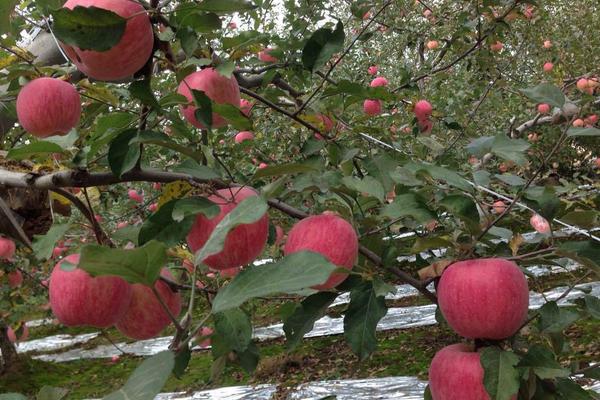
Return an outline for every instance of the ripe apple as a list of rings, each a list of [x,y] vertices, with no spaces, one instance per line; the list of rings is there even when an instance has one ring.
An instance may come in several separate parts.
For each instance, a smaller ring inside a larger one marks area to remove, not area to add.
[[[550,233],[551,229],[549,223],[545,218],[538,214],[534,214],[530,219],[530,223],[533,228],[539,233],[546,234]]]
[[[153,189],[158,191],[161,190],[162,184],[158,182],[154,182],[152,185],[152,187]]]
[[[374,65],[373,65],[369,67],[367,71],[369,75],[376,75],[378,71],[378,66]]]
[[[428,9],[425,9],[423,13],[423,16],[426,18],[430,18],[432,15],[432,11]]]
[[[138,340],[148,339],[156,336],[166,327],[171,323],[171,319],[158,300],[150,287],[142,284],[131,284],[132,295],[130,304],[126,311],[116,323],[115,326],[121,333],[130,338]],[[181,309],[181,297],[179,293],[174,291],[163,281],[157,280],[154,285],[156,290],[174,317],[179,316]],[[163,269],[161,275],[173,281],[173,277],[168,269]]]
[[[139,193],[135,190],[134,189],[130,189],[129,191],[128,189],[128,195],[129,199],[137,203],[142,203],[143,201],[143,195]]]
[[[418,121],[419,120],[424,120],[428,119],[431,115],[433,110],[431,103],[430,103],[426,100],[420,100],[414,104],[414,113]]]
[[[600,157],[596,157],[594,161],[596,168],[600,168]]]
[[[240,109],[244,115],[249,116],[250,113],[253,106],[253,103],[245,99],[241,99],[240,102]]]
[[[426,44],[427,49],[432,50],[437,49],[439,46],[439,42],[435,40],[431,40],[433,41],[428,41]]]
[[[284,254],[287,255],[306,250],[321,254],[336,266],[351,270],[358,257],[358,238],[354,229],[350,223],[335,214],[326,212],[322,214],[308,217],[295,224],[289,232],[284,248]],[[347,278],[347,274],[334,272],[325,283],[312,287],[317,290],[328,290],[338,285]]]
[[[153,213],[157,211],[158,209],[158,203],[153,203],[148,206],[148,210]]]
[[[223,278],[232,278],[236,276],[241,270],[241,267],[236,267],[234,268],[221,270],[220,272],[220,276]]]
[[[16,333],[10,325],[7,329],[7,334],[8,338],[11,343],[20,342],[26,341],[29,336],[29,330],[27,325],[23,323],[21,326],[21,335],[17,340],[17,336]]]
[[[125,314],[131,300],[132,292],[131,285],[121,278],[114,276],[105,276],[93,277],[83,270],[78,268],[68,271],[62,269],[61,265],[66,261],[71,264],[77,265],[79,261],[79,254],[71,254],[56,264],[51,274],[49,288],[50,305],[54,314],[62,324],[69,326],[88,325],[100,328],[105,328],[114,324]]]
[[[496,41],[496,42],[490,45],[490,50],[493,52],[500,52],[503,48],[503,43],[499,41]]]
[[[459,261],[449,266],[443,273],[437,288],[439,307],[451,328],[460,335],[468,338],[489,339],[504,339],[515,334],[527,317],[529,299],[528,286],[525,276],[515,263],[499,258],[487,258]]]
[[[388,81],[385,77],[380,77],[382,76],[374,78],[370,84],[370,87],[383,87],[387,86],[389,82]]]
[[[589,125],[593,125],[597,123],[599,118],[598,119],[598,115],[594,114],[592,114],[590,115],[584,119],[584,122]]]
[[[258,169],[263,169],[268,167],[268,164],[263,162],[262,162],[258,165]]]
[[[12,271],[7,274],[8,276],[9,287],[14,289],[22,285],[23,281],[23,276],[20,270],[16,270]]]
[[[324,114],[317,114],[317,118],[321,123],[324,132],[329,132],[333,129],[335,125],[331,118],[328,116]]]
[[[117,229],[122,229],[128,226],[130,224],[126,221],[122,221],[117,224]]]
[[[493,202],[493,210],[496,214],[500,214],[504,212],[506,208],[504,201],[500,200]]]
[[[549,73],[552,72],[554,66],[553,63],[549,62],[546,62],[543,66],[543,70],[545,73]]]
[[[585,123],[583,119],[577,119],[573,121],[572,126],[575,127],[584,127]]]
[[[119,43],[107,51],[84,50],[64,44],[61,45],[67,55],[80,71],[93,79],[109,81],[121,80],[131,76],[142,68],[150,58],[154,44],[154,40],[151,22],[143,6],[138,1],[122,0],[68,0],[63,6],[71,10],[77,6],[89,7],[93,6],[114,12],[127,20],[125,31]]]
[[[366,114],[371,116],[375,116],[381,114],[382,110],[382,104],[380,100],[376,99],[368,99],[364,101],[363,105],[363,109]]]
[[[546,114],[550,112],[550,105],[546,103],[542,103],[538,105],[537,109],[540,114]]]
[[[431,132],[433,128],[433,122],[428,119],[424,119],[426,120],[421,120],[417,121],[417,122],[420,132],[426,135],[430,133],[432,133]]]
[[[236,22],[233,22],[233,21],[228,24],[229,29],[235,30],[236,28],[237,30],[237,26]]]
[[[195,114],[196,108],[193,104],[193,98],[191,89],[202,91],[214,102],[220,104],[230,104],[238,108],[241,102],[239,86],[237,81],[234,76],[227,78],[222,75],[213,68],[206,68],[188,75],[181,83],[178,88],[178,93],[184,95],[191,103],[191,105],[181,107],[182,112],[186,120],[196,127],[202,129],[206,128],[201,122],[196,119]],[[218,114],[213,112],[212,117],[212,128],[219,128],[227,125],[226,120]]]
[[[271,55],[270,54],[273,49],[267,47],[258,53],[258,57],[260,61],[267,63],[274,63],[278,62],[278,58],[275,57]]]
[[[67,249],[66,247],[58,246],[57,246],[53,248],[52,254],[52,258],[57,258],[64,253]]]
[[[65,135],[80,122],[81,110],[81,102],[80,95],[72,84],[55,78],[38,78],[25,85],[21,90],[17,98],[16,107],[19,122],[26,131],[37,137],[42,138],[54,135]]]
[[[490,400],[490,397],[486,391],[483,384],[484,372],[480,359],[480,353],[474,351],[473,346],[461,343],[447,346],[436,353],[429,368],[429,386],[433,400]],[[516,393],[511,399],[516,400],[517,396]]]
[[[0,236],[0,260],[5,259],[3,260],[11,261],[13,258],[16,248],[14,241],[10,239]]]
[[[546,49],[550,49],[553,45],[552,41],[548,40],[545,40],[543,43],[543,47]]]
[[[254,139],[254,135],[252,132],[248,131],[242,131],[237,134],[236,133],[235,139],[234,139],[236,143],[242,143],[243,141],[250,140],[250,141]]]
[[[214,333],[213,329],[209,327],[202,327],[199,333],[198,337],[201,338],[205,338],[202,342],[198,343],[201,348],[205,348],[210,346],[211,344],[211,340],[210,336]]]
[[[220,270],[243,266],[255,260],[261,253],[268,239],[268,213],[254,223],[240,225],[229,232],[226,238],[223,249],[220,253],[207,257],[203,262],[213,269]],[[218,205],[221,211],[216,217],[209,219],[202,214],[198,215],[187,237],[187,243],[192,252],[198,251],[207,241],[217,224],[243,200],[249,197],[258,195],[254,189],[247,187],[234,187],[218,190],[216,194],[207,198]]]

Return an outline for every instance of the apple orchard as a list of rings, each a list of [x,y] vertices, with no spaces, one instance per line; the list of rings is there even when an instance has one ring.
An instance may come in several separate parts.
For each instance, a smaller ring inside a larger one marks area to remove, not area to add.
[[[74,377],[40,384],[29,355],[16,351],[35,331],[24,323],[36,318],[53,318],[56,333],[94,332],[131,341],[170,335],[168,350],[139,361],[113,382],[109,366],[84,379],[102,385],[74,397],[150,399],[167,387],[188,390],[241,382],[262,383],[272,344],[253,340],[252,328],[280,322],[286,335],[278,362],[304,360],[294,355],[313,339],[302,339],[342,293],[349,293],[349,302],[335,311],[343,320],[342,344],[329,353],[341,367],[332,378],[363,377],[355,371],[383,356],[429,382],[424,397],[433,400],[595,399],[599,394],[585,388],[600,378],[600,299],[588,290],[568,303],[560,302],[581,284],[596,282],[600,275],[600,132],[597,126],[600,112],[600,7],[596,1],[444,0],[349,1],[143,0],[3,0],[0,6],[0,390],[35,396],[44,384],[74,390],[88,383]],[[389,346],[390,335],[375,328],[393,304],[385,297],[403,283],[417,290],[409,304],[437,304],[436,325],[429,334],[424,358],[417,366],[419,335],[408,328],[405,346]],[[531,295],[562,286],[561,295],[531,308]],[[199,371],[197,346],[209,346],[209,362]],[[532,266],[553,266],[552,276],[533,275]],[[273,381],[285,386],[285,372]]]

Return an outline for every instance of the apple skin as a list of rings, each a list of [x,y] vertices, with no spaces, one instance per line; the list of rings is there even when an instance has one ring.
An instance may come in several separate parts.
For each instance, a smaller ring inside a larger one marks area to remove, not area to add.
[[[387,86],[389,82],[388,81],[385,77],[377,77],[371,81],[370,86],[371,87],[383,87]]]
[[[376,75],[378,71],[378,67],[375,65],[369,67],[367,72],[368,72],[369,75]]]
[[[50,305],[54,314],[63,325],[70,326],[90,325],[99,328],[109,327],[116,323],[126,312],[132,297],[131,285],[121,278],[114,276],[105,276],[93,277],[78,267],[71,271],[62,270],[60,266],[65,260],[70,263],[76,265],[79,261],[79,254],[73,254],[66,257],[55,265],[50,277],[49,290]]]
[[[418,121],[422,121],[426,120],[431,116],[433,109],[432,105],[426,100],[419,100],[415,105],[413,110],[416,117]]]
[[[553,63],[549,62],[546,62],[543,66],[543,71],[546,73],[551,73],[554,67]]]
[[[542,216],[538,214],[534,214],[530,219],[530,223],[533,228],[539,233],[545,234],[549,234],[551,230],[549,222],[543,217]]]
[[[278,58],[274,57],[270,53],[273,49],[267,47],[258,53],[258,57],[260,61],[267,63],[274,63],[278,62]]]
[[[229,232],[226,238],[223,250],[219,253],[208,257],[203,261],[211,268],[217,270],[225,270],[243,266],[255,260],[261,253],[268,239],[268,214],[266,214],[254,223],[239,225]],[[204,245],[219,222],[243,200],[251,196],[256,196],[257,192],[248,187],[231,187],[233,188],[217,190],[217,194],[207,198],[218,205],[222,211],[216,217],[209,219],[202,214],[198,215],[187,237],[187,243],[192,252],[196,252]]]
[[[363,105],[363,109],[366,114],[371,116],[375,116],[381,114],[382,110],[382,105],[380,100],[376,99],[368,99],[364,101]]]
[[[480,361],[480,353],[474,351],[472,346],[460,343],[447,346],[436,353],[429,368],[429,386],[433,400],[491,400],[483,384],[484,371]],[[516,393],[511,399],[516,400]]]
[[[202,91],[214,102],[221,104],[230,104],[239,108],[241,102],[239,86],[237,80],[232,76],[228,78],[223,76],[213,68],[206,68],[188,75],[181,83],[178,88],[178,93],[184,95],[192,104],[188,106],[181,106],[182,113],[186,120],[196,127],[202,129],[206,128],[203,124],[197,120],[194,114],[197,108],[193,104],[193,97],[190,89]],[[212,128],[219,128],[227,125],[226,120],[217,113],[212,113]]]
[[[36,137],[43,138],[54,135],[65,135],[80,122],[81,110],[81,102],[80,95],[72,84],[55,78],[38,78],[25,85],[18,94],[16,105],[18,120],[25,130]]]
[[[549,104],[545,103],[542,103],[538,105],[537,109],[540,114],[547,114],[550,112],[550,108]]]
[[[4,259],[10,261],[13,257],[16,250],[16,246],[13,240],[0,236],[0,260]]]
[[[241,99],[240,102],[240,109],[243,114],[248,117],[250,115],[252,107],[253,107],[253,103],[245,99]]]
[[[163,308],[150,287],[138,283],[132,285],[132,296],[130,304],[125,313],[117,322],[115,326],[122,334],[132,339],[141,340],[152,338],[156,336],[171,323],[171,319]],[[176,317],[180,315],[182,303],[181,295],[177,292],[172,291],[168,284],[158,279],[155,283],[155,287],[161,297],[171,312]],[[161,275],[171,280],[174,280],[172,275],[168,269],[163,269]]]
[[[242,131],[237,134],[236,135],[234,139],[236,143],[241,143],[244,141],[248,140],[252,140],[254,139],[254,135],[252,132],[248,131]]]
[[[337,266],[351,270],[358,257],[358,238],[356,232],[350,223],[335,214],[327,213],[308,217],[296,223],[289,232],[284,248],[284,254],[287,255],[306,250],[321,254],[329,261]],[[325,283],[312,287],[317,290],[328,290],[338,285],[347,278],[347,274],[334,272]]]
[[[64,4],[65,8],[72,9],[78,6],[88,7],[92,6],[112,11],[122,17],[128,19],[124,33],[119,43],[107,51],[101,52],[81,49],[62,44],[66,54],[81,72],[94,79],[106,81],[116,81],[130,77],[144,66],[151,56],[154,44],[154,37],[151,22],[142,5],[138,1],[122,0],[69,0]]]
[[[20,270],[16,270],[6,274],[8,275],[9,287],[14,289],[22,285],[23,281],[23,276]]]
[[[437,287],[438,301],[439,306],[446,320],[452,329],[463,337],[474,339],[491,339],[498,340],[507,338],[515,334],[526,319],[528,310],[529,298],[528,285],[524,274],[515,263],[499,258],[488,258],[460,261],[451,265],[444,271]]]

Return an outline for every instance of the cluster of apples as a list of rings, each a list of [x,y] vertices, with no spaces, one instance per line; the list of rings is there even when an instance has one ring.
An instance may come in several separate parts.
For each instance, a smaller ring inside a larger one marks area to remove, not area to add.
[[[503,340],[512,336],[518,331],[527,318],[529,300],[528,285],[524,274],[514,262],[498,258],[488,258],[462,261],[452,264],[443,272],[437,287],[439,308],[451,328],[460,335],[469,339]],[[433,400],[462,400],[473,399],[486,400],[490,398],[483,385],[483,377],[484,373],[478,350],[472,345],[460,343],[448,346],[437,352],[432,361],[429,370],[430,388]],[[512,398],[516,400],[516,392]]]

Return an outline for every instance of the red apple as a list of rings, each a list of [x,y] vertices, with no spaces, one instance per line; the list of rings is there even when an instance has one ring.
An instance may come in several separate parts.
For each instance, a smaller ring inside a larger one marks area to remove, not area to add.
[[[9,341],[13,343],[18,342],[22,342],[26,340],[29,336],[29,330],[27,326],[23,323],[21,326],[21,335],[17,340],[17,336],[16,333],[13,329],[13,328],[9,326],[7,330],[7,334]]]
[[[287,255],[306,250],[321,254],[336,266],[351,270],[358,257],[358,238],[352,225],[342,218],[332,213],[323,213],[325,214],[311,216],[304,219],[295,224],[289,232],[284,249],[284,254]],[[338,285],[347,278],[347,274],[334,272],[325,283],[312,287],[317,290],[328,290]]]
[[[504,339],[515,334],[527,317],[529,299],[528,286],[525,276],[515,263],[499,258],[488,258],[461,261],[450,265],[443,273],[437,288],[439,306],[450,327],[460,335],[468,338],[491,339]]]
[[[424,120],[418,120],[418,122],[417,122],[420,132],[424,134],[428,134],[432,131],[433,127],[433,123],[430,119],[426,119]]]
[[[371,81],[370,86],[371,87],[383,87],[387,86],[389,82],[388,81],[385,77],[380,77],[382,76],[378,77],[377,77]]]
[[[233,21],[228,24],[229,29],[233,29],[231,30],[237,29],[237,25],[235,21],[234,23]]]
[[[23,281],[23,276],[20,270],[15,270],[13,271],[12,271],[7,274],[8,276],[9,287],[12,288],[16,288],[22,285]]]
[[[206,68],[188,75],[181,83],[178,88],[178,93],[184,95],[192,104],[187,106],[180,106],[185,119],[197,128],[204,129],[205,127],[201,122],[196,119],[195,112],[197,108],[193,105],[193,98],[191,89],[202,91],[214,102],[220,104],[230,104],[238,108],[241,102],[239,86],[237,81],[234,76],[228,78],[222,75],[213,68]],[[217,113],[212,113],[212,128],[219,128],[227,125],[226,120]]]
[[[553,63],[549,62],[546,62],[543,66],[543,70],[545,73],[549,73],[552,72],[554,66]]]
[[[584,127],[585,123],[583,119],[577,119],[573,121],[572,126],[575,127]]]
[[[38,78],[25,85],[21,90],[17,98],[16,107],[19,122],[26,131],[37,137],[43,138],[54,135],[65,135],[80,122],[81,110],[81,100],[79,94],[73,85],[57,78]]]
[[[240,102],[240,109],[244,115],[249,116],[250,113],[253,106],[253,103],[245,99],[241,99]]]
[[[496,41],[496,42],[490,45],[490,50],[493,52],[500,52],[503,48],[503,43],[499,41]]]
[[[152,185],[152,187],[153,189],[158,191],[161,190],[162,184],[158,182],[154,182]]]
[[[483,383],[484,371],[480,359],[480,354],[474,351],[473,346],[461,343],[447,346],[436,353],[431,363],[429,370],[429,386],[433,400],[490,400],[490,397],[486,391]],[[514,400],[517,398],[516,394],[511,398]]]
[[[10,239],[0,236],[0,260],[4,259],[5,260],[11,261],[13,258],[16,248],[14,241]]]
[[[51,274],[49,288],[50,305],[54,314],[62,324],[69,326],[88,325],[100,328],[106,328],[117,322],[126,312],[130,302],[132,294],[131,285],[121,278],[113,276],[106,276],[92,277],[86,272],[78,268],[68,271],[62,269],[61,265],[66,261],[71,264],[79,264],[79,254],[72,254],[63,259],[54,268]]]
[[[368,99],[364,101],[363,105],[363,109],[366,114],[371,116],[375,116],[381,114],[382,110],[382,104],[380,100],[376,99]]]
[[[150,287],[142,284],[133,284],[131,301],[124,315],[116,322],[115,326],[121,333],[130,338],[140,340],[148,339],[156,336],[171,323],[171,319],[158,300]],[[181,309],[181,297],[179,293],[172,291],[168,284],[158,279],[154,286],[160,296],[174,317],[179,316]],[[173,281],[173,277],[168,269],[163,269],[161,275]]]
[[[538,214],[534,214],[530,219],[530,223],[533,228],[539,233],[546,234],[550,233],[551,229],[549,223],[545,218]]]
[[[370,66],[367,71],[369,75],[376,75],[378,71],[378,67],[375,65],[371,66]]]
[[[271,55],[270,54],[273,49],[271,48],[266,48],[264,49],[258,53],[258,57],[260,61],[267,63],[274,63],[278,62],[278,58],[275,57]]]
[[[211,340],[210,336],[214,333],[213,329],[209,327],[202,327],[200,331],[198,336],[201,338],[205,338],[202,342],[198,343],[201,348],[205,348],[210,346],[211,344]]]
[[[324,114],[319,114],[318,113],[317,118],[321,123],[324,132],[330,132],[334,127],[334,123],[329,116],[328,116]]]
[[[248,131],[241,131],[236,135],[234,140],[235,140],[236,143],[242,143],[243,141],[250,140],[250,141],[254,139],[254,135],[252,132]]]
[[[431,115],[433,110],[431,103],[430,103],[426,100],[419,100],[414,106],[414,113],[418,121],[419,120],[424,120],[428,119]]]
[[[83,50],[63,44],[64,51],[78,69],[91,78],[109,81],[121,80],[131,76],[145,65],[152,53],[154,42],[152,27],[148,16],[143,6],[138,1],[122,0],[68,0],[63,6],[71,10],[77,6],[89,7],[93,6],[114,12],[120,16],[127,19],[126,29],[119,43],[107,51],[101,51]]]
[[[500,200],[499,200],[493,203],[493,210],[496,214],[500,214],[504,212],[506,208],[504,201]]]
[[[128,226],[130,224],[126,221],[122,221],[124,222],[119,222],[117,225],[117,229],[122,229]]]
[[[240,225],[229,232],[226,238],[223,249],[220,253],[207,257],[203,262],[213,269],[220,270],[229,269],[243,266],[255,260],[261,253],[268,238],[268,213],[254,223]],[[209,196],[209,200],[219,205],[221,211],[216,217],[209,219],[202,214],[198,215],[187,237],[188,245],[194,254],[205,244],[217,224],[243,200],[251,196],[256,196],[257,192],[248,187],[233,187],[231,188],[218,190],[217,195]]]
[[[427,49],[432,50],[437,49],[439,46],[439,42],[435,40],[431,40],[433,41],[428,41],[426,44]]]
[[[545,40],[543,43],[543,47],[546,49],[550,49],[553,45],[553,43],[549,40]]]
[[[52,258],[57,258],[64,253],[67,249],[66,247],[57,246],[53,248],[52,254]]]
[[[546,114],[550,112],[550,105],[545,103],[543,103],[538,105],[537,109],[540,114]]]
[[[262,162],[258,165],[258,169],[263,169],[268,167],[268,164],[263,162]]]
[[[128,189],[128,195],[129,199],[137,203],[142,203],[143,201],[143,195],[139,193],[135,190],[134,189],[130,189],[129,191]]]

